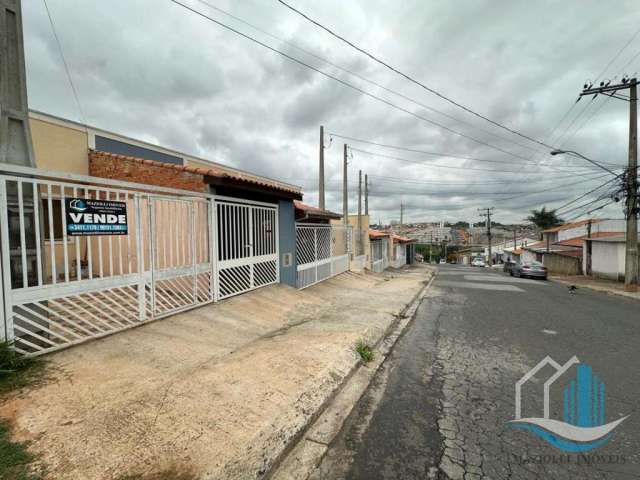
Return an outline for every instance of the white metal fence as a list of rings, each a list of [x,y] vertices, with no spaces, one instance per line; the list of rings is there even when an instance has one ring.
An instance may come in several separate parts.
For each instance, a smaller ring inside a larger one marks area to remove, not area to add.
[[[370,244],[371,245],[372,265],[372,271],[376,273],[381,273],[389,266],[388,251],[388,239],[382,238],[383,239],[372,240]]]
[[[278,281],[279,275],[277,226],[278,218],[277,206],[208,195],[71,175],[38,174],[37,170],[3,166],[5,172],[30,173],[26,176],[0,174],[0,242],[2,261],[4,338],[13,342],[17,352],[30,355],[45,353],[105,335]],[[67,204],[72,200],[101,200],[126,206],[126,235],[72,236],[67,227]]]
[[[297,274],[297,287],[302,289],[341,273],[349,270],[349,262],[351,239],[351,227],[342,225],[297,224],[296,229],[296,252]]]

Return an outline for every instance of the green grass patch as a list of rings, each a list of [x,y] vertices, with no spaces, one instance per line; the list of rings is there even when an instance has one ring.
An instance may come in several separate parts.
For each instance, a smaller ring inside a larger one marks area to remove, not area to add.
[[[35,457],[27,451],[27,442],[12,442],[10,436],[10,427],[6,422],[0,421],[0,480],[39,480],[41,477],[31,471],[30,464],[34,461]]]
[[[358,340],[355,347],[356,352],[360,357],[363,362],[367,363],[374,359],[374,353],[371,347],[363,340]]]
[[[35,383],[43,378],[45,363],[42,359],[25,357],[18,354],[12,349],[10,342],[0,342],[0,395],[10,392]]]

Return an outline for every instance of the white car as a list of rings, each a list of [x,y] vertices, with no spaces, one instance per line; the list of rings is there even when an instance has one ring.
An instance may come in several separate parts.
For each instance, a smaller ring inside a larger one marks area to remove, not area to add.
[[[475,267],[486,267],[486,264],[484,260],[480,258],[477,258],[473,260],[471,265]]]
[[[439,262],[439,264],[446,264],[446,260],[445,259],[441,259]]]

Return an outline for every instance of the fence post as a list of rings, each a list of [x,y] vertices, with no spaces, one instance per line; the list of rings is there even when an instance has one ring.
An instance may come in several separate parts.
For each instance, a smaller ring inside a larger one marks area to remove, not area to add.
[[[140,201],[140,194],[135,192],[134,197],[135,223],[136,241],[136,255],[138,278],[138,315],[140,321],[146,321],[146,285],[144,267],[142,255],[142,227]]]
[[[3,314],[4,322],[2,335],[6,341],[12,341],[14,337],[12,308],[11,301],[11,279],[10,256],[10,249],[8,225],[8,207],[7,196],[6,179],[2,178],[0,182],[0,242],[2,270],[3,306]]]
[[[197,235],[195,226],[196,212],[196,205],[193,201],[189,203],[190,217],[191,245],[191,258],[193,270],[193,298],[194,304],[198,304],[197,279],[197,274],[196,245],[196,241]]]
[[[217,266],[218,237],[217,234],[217,216],[215,198],[209,199],[209,207],[210,211],[208,216],[209,228],[208,227],[209,235],[209,239],[211,275],[211,279],[210,283],[211,293],[214,302],[218,302],[218,289]]]
[[[329,238],[329,242],[330,256],[329,254],[330,260],[330,276],[333,276],[333,250],[334,252],[333,243],[334,238],[333,233],[333,226],[329,226],[329,234],[330,232]]]
[[[318,263],[317,265],[318,260],[317,239],[317,227],[313,227],[314,237],[314,258],[315,266],[314,268],[315,272],[315,276],[314,281],[318,281]]]

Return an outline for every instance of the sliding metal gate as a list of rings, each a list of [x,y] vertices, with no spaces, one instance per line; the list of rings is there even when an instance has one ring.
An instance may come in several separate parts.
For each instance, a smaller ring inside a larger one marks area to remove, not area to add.
[[[186,200],[167,197],[151,197],[149,202],[151,225],[151,249],[153,261],[151,271],[151,299],[154,317],[160,317],[213,301],[213,285],[211,271],[209,240],[209,202],[205,200]]]
[[[217,234],[216,265],[218,300],[248,291],[255,288],[279,282],[279,255],[277,227],[278,223],[278,209],[274,205],[256,202],[242,202],[231,198],[215,197]]]
[[[279,281],[278,246],[278,206],[185,192],[158,194],[166,189],[95,178],[78,176],[69,181],[52,175],[44,176],[33,171],[29,177],[6,174],[0,175],[0,235],[3,309],[0,316],[0,337],[13,342],[16,351],[29,355],[46,353],[142,324],[149,321]],[[127,235],[70,236],[67,231],[67,201],[71,199],[126,203]]]

